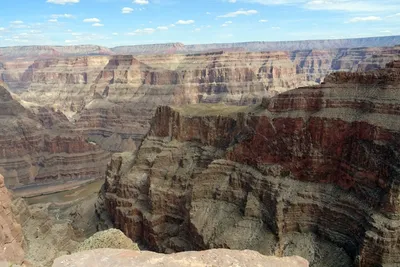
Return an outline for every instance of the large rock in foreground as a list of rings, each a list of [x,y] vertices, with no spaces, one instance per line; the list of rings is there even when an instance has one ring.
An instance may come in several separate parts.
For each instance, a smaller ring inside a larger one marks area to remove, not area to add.
[[[99,266],[98,263],[103,267],[126,266],[139,266],[143,267],[158,266],[168,267],[177,266],[185,267],[186,266],[217,266],[221,267],[230,266],[239,266],[244,267],[248,266],[283,267],[305,267],[309,266],[308,262],[304,259],[300,257],[291,257],[281,258],[264,256],[257,252],[248,250],[244,251],[239,251],[223,249],[218,249],[195,252],[187,252],[168,255],[145,251],[120,250],[112,249],[96,249],[98,250],[87,251],[61,257],[55,260],[53,267],[81,267]]]

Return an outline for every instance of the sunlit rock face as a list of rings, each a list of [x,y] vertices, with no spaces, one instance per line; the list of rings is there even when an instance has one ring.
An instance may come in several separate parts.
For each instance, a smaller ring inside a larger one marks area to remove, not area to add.
[[[77,134],[73,127],[63,113],[23,101],[24,106],[17,100],[13,98],[9,91],[2,85],[0,85],[0,145],[1,149],[0,160],[0,170],[5,176],[5,184],[10,188],[31,184],[54,181],[66,181],[78,179],[100,178],[105,170],[105,165],[110,154],[99,148],[96,144],[89,142],[81,135]]]
[[[311,266],[366,266],[400,264],[399,250],[400,222],[399,184],[400,126],[399,122],[400,94],[400,69],[397,61],[382,70],[360,73],[339,72],[328,76],[322,85],[291,90],[269,99],[264,99],[260,105],[248,106],[207,105],[203,104],[175,107],[159,107],[153,120],[151,130],[136,153],[115,154],[108,166],[104,195],[107,207],[117,227],[130,237],[156,251],[167,252],[213,248],[252,249],[267,255],[299,255],[309,260]]]
[[[77,127],[80,133],[88,136],[106,150],[115,152],[122,151],[130,151],[138,145],[150,128],[149,123],[158,105],[178,105],[198,103],[224,103],[232,105],[246,105],[260,103],[263,97],[270,97],[293,88],[315,85],[323,81],[326,75],[334,71],[344,70],[353,72],[381,68],[390,61],[399,57],[400,47],[372,48],[317,49],[259,52],[233,51],[225,48],[221,51],[186,54],[140,55],[113,55],[105,53],[94,56],[80,55],[90,47],[76,48],[78,56],[67,50],[56,57],[45,54],[38,58],[15,57],[16,51],[13,57],[0,58],[1,65],[0,72],[2,78],[22,100],[38,104],[64,113]]]
[[[184,267],[195,266],[219,266],[223,267],[234,266],[249,267],[253,266],[278,267],[308,267],[309,265],[307,261],[300,257],[286,257],[282,258],[274,257],[267,257],[253,251],[238,251],[222,249],[194,252],[185,252],[167,255],[146,251],[120,250],[114,249],[97,249],[89,251],[77,253],[71,255],[63,256],[55,260],[53,267],[65,267],[69,266],[84,267],[97,266],[97,262],[102,262],[102,266],[109,267],[119,266],[123,267],[134,266],[150,267],[173,266],[180,266]]]

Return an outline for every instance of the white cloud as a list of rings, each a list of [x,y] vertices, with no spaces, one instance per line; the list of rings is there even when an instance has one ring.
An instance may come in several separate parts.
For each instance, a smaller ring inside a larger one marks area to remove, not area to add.
[[[362,22],[371,21],[378,21],[382,20],[382,18],[377,16],[369,16],[365,17],[355,17],[349,20],[350,23]]]
[[[207,15],[211,15],[211,13],[210,12],[206,12]]]
[[[396,14],[388,16],[386,17],[390,18],[395,17],[400,17],[400,13],[396,13]]]
[[[396,0],[361,0],[314,0],[310,1],[305,1],[304,7],[308,9],[317,10],[331,10],[351,12],[376,12],[380,11],[391,10],[396,4],[398,8],[399,7],[398,2],[396,3]]]
[[[159,30],[166,30],[170,29],[166,26],[160,26],[156,28]]]
[[[372,12],[387,11],[400,10],[400,1],[396,0],[236,0],[239,2],[256,3],[264,5],[293,5],[302,7],[306,9],[317,10],[330,10],[334,11],[355,12]]]
[[[232,24],[232,21],[226,21],[225,23],[220,26],[225,27],[229,25],[230,24]]]
[[[6,29],[4,27],[0,27],[0,31],[4,31]]]
[[[60,18],[71,18],[75,17],[71,14],[53,14],[52,13],[51,18],[55,19]]]
[[[133,12],[135,10],[133,8],[125,7],[124,8],[123,7],[121,11],[122,13],[123,14],[128,14]]]
[[[384,31],[380,31],[380,33],[392,33],[392,31],[388,30],[382,30]]]
[[[88,23],[99,23],[100,21],[100,19],[96,18],[87,18],[89,19],[84,19],[83,22]]]
[[[262,19],[258,21],[261,23],[265,23],[269,21],[268,20]]]
[[[227,13],[228,14],[217,16],[221,18],[234,17],[241,15],[253,15],[258,13],[258,11],[256,10],[238,10],[238,11]]]
[[[77,40],[65,40],[65,43],[73,43],[77,42]]]
[[[229,3],[236,3],[238,1],[236,0],[228,0]]]
[[[14,21],[9,22],[12,24],[22,24],[25,22],[18,20]]]
[[[47,3],[57,4],[61,5],[70,4],[78,3],[81,1],[79,0],[47,0]]]
[[[141,5],[144,5],[149,4],[149,1],[147,0],[134,0],[133,3]]]
[[[193,20],[180,20],[176,22],[176,24],[183,25],[193,24],[195,21]]]
[[[59,21],[56,19],[49,19],[48,22],[55,23]]]
[[[153,34],[156,30],[152,28],[145,28],[143,29],[138,29],[133,32],[129,33],[126,34],[128,35],[138,35],[149,34]]]
[[[105,25],[100,23],[99,23],[95,23],[91,25],[95,27],[101,27]]]
[[[169,27],[175,27],[175,24],[170,24]]]
[[[71,33],[71,35],[76,36],[81,36],[82,34],[83,33],[78,33],[75,32]]]
[[[112,33],[112,35],[116,36],[120,34],[117,33],[116,32]]]
[[[281,28],[276,26],[272,26],[274,27],[271,27],[271,29],[276,30],[280,30]]]

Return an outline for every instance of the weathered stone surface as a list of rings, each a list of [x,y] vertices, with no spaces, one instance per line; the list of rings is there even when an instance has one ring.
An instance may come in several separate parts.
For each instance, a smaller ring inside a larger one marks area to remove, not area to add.
[[[252,249],[268,255],[299,255],[308,259],[312,266],[367,266],[400,264],[399,242],[400,230],[400,181],[400,127],[399,121],[400,93],[400,70],[396,62],[388,65],[389,69],[358,74],[340,73],[329,76],[325,84],[288,91],[252,107],[231,107],[224,105],[190,105],[182,107],[162,107],[158,108],[149,134],[141,145],[134,159],[115,156],[108,167],[105,189],[105,202],[116,226],[133,239],[143,243],[153,250],[167,252],[213,248]]]
[[[0,262],[7,261],[13,263],[18,264],[22,263],[24,259],[24,255],[23,246],[24,238],[22,233],[21,226],[16,220],[12,212],[11,195],[5,186],[4,182],[4,178],[0,173]]]
[[[276,267],[307,267],[309,262],[299,257],[288,257],[284,258],[272,257],[267,257],[253,251],[238,251],[222,249],[216,250],[210,250],[195,252],[185,252],[167,255],[144,251],[140,251],[108,249],[100,249],[96,250],[83,252],[61,257],[55,260],[53,267],[63,267],[98,266],[99,262],[102,266],[107,267],[122,266],[120,267],[137,266],[145,267],[152,266],[163,266],[168,267],[183,266],[217,266],[224,267],[232,266],[251,267],[255,266]]]
[[[105,164],[108,160],[109,154],[98,146],[87,141],[85,137],[75,131],[74,127],[62,113],[30,103],[23,102],[23,106],[18,100],[14,99],[8,90],[0,83],[0,146],[2,150],[0,154],[0,170],[5,177],[5,184],[11,189],[22,185],[42,183],[52,181],[65,181],[84,179],[95,179],[101,177],[105,169]]]
[[[89,250],[99,249],[103,248],[120,249],[139,250],[139,248],[130,238],[126,237],[124,233],[117,229],[111,229],[99,232],[98,232],[84,241],[76,248],[75,252],[79,252]]]

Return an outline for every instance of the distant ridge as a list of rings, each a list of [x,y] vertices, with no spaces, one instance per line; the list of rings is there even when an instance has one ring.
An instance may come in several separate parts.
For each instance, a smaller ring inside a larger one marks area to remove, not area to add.
[[[218,50],[235,50],[252,52],[267,51],[282,51],[305,50],[318,49],[316,50],[331,49],[367,47],[387,47],[400,45],[400,36],[387,36],[383,37],[372,37],[364,38],[342,39],[318,40],[283,41],[269,42],[251,42],[229,43],[201,44],[185,45],[178,43],[147,45],[122,46],[111,48],[111,50],[116,53],[143,54],[148,54],[156,51],[165,52],[169,49],[174,48],[176,49],[175,53],[185,53],[208,52]]]
[[[312,40],[288,41],[264,42],[217,43],[209,44],[201,44],[185,45],[181,43],[149,44],[143,45],[121,46],[110,48],[94,45],[55,46],[39,46],[41,45],[25,46],[0,47],[0,58],[35,57],[49,57],[70,56],[93,55],[103,55],[126,54],[136,55],[143,54],[180,54],[197,53],[219,51],[245,51],[249,52],[272,51],[316,50],[350,48],[369,47],[388,47],[400,45],[400,36],[387,36],[383,37],[374,37],[346,39]]]

